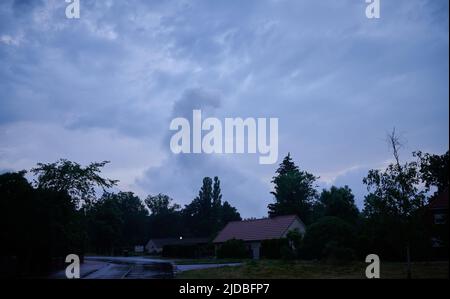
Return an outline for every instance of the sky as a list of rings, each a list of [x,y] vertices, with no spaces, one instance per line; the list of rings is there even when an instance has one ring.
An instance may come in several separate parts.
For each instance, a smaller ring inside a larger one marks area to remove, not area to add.
[[[80,19],[67,19],[65,12],[67,4],[64,0],[1,0],[0,5],[0,172],[29,169],[39,162],[53,162],[63,157],[84,165],[94,161],[112,161],[103,171],[104,176],[120,180],[118,188],[123,191],[132,191],[144,198],[149,194],[165,193],[182,205],[189,203],[198,193],[203,176],[220,176],[223,198],[236,207],[244,218],[267,216],[267,204],[273,201],[271,179],[283,157],[289,152],[299,167],[318,176],[317,189],[348,185],[353,190],[358,207],[362,208],[366,190],[361,181],[369,169],[384,167],[392,160],[385,135],[395,127],[404,143],[401,153],[403,160],[411,159],[411,152],[417,150],[443,155],[449,148],[449,2],[445,0],[380,0],[380,19],[367,19],[365,0],[245,0],[147,1],[80,0]],[[192,115],[192,109],[201,109],[205,117],[279,118],[278,160],[275,164],[261,165],[256,154],[173,154],[170,149],[170,121],[176,117]]]

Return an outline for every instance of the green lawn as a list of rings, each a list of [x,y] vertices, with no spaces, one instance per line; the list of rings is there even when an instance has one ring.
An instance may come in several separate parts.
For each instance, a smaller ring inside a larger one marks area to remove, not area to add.
[[[239,263],[247,261],[249,260],[235,259],[219,259],[205,258],[203,259],[178,259],[174,261],[175,264],[179,265],[183,265],[202,264],[219,264],[238,263]]]
[[[368,264],[355,262],[344,264],[334,264],[310,261],[297,261],[287,262],[275,260],[261,260],[259,261],[245,261],[243,266],[239,266],[187,271],[178,274],[176,278],[191,279],[239,279],[243,278],[256,279],[284,278],[289,279],[346,279],[350,278],[365,279],[365,269]],[[413,263],[412,270],[412,278],[449,278],[449,264],[447,260],[443,262],[427,262]],[[381,262],[380,274],[381,278],[394,279],[399,279],[406,278],[405,263]]]

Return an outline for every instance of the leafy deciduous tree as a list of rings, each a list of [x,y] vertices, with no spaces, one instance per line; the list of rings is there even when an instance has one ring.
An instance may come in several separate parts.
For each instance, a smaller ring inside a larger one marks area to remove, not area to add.
[[[96,162],[90,163],[88,166],[84,167],[77,163],[65,159],[61,159],[54,163],[38,163],[38,165],[30,171],[37,177],[37,181],[34,182],[38,188],[52,190],[59,192],[67,192],[77,205],[88,204],[94,200],[95,200],[95,187],[103,188],[103,192],[107,188],[113,187],[117,184],[117,180],[106,179],[100,176],[101,169],[110,161]]]
[[[335,216],[340,218],[350,223],[355,223],[358,219],[359,213],[358,209],[355,204],[354,197],[350,188],[346,186],[338,188],[338,187],[333,186],[328,190],[323,190],[320,196],[318,201],[314,204],[314,210],[315,218],[318,219],[325,216]]]

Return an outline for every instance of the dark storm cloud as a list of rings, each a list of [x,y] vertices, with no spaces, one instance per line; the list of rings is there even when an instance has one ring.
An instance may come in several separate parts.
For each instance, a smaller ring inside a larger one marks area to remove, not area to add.
[[[286,0],[248,1],[81,1],[81,19],[75,20],[65,19],[65,1],[0,1],[0,168],[21,170],[43,160],[50,161],[62,157],[85,161],[107,158],[112,160],[110,174],[123,181],[121,186],[141,194],[166,192],[185,204],[195,196],[204,176],[220,175],[225,198],[238,207],[245,217],[265,215],[267,203],[272,200],[270,179],[278,165],[259,165],[254,155],[173,155],[169,148],[169,123],[175,117],[184,116],[190,118],[193,108],[201,108],[205,116],[226,117],[279,117],[279,158],[290,151],[299,166],[321,177],[320,186],[349,185],[354,191],[360,207],[365,193],[361,180],[368,169],[382,165],[390,158],[384,139],[385,134],[395,126],[403,131],[408,143],[401,154],[407,160],[409,152],[419,149],[440,154],[448,149],[448,53],[448,0],[414,0],[382,1],[381,20],[368,20],[364,13],[366,3],[362,1],[290,1]]]

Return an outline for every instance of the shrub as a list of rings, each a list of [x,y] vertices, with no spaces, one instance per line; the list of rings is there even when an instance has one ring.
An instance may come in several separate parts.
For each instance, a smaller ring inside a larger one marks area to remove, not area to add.
[[[281,247],[280,252],[280,256],[282,260],[294,260],[297,256],[296,251],[292,248],[289,246],[284,245],[284,246]]]
[[[346,247],[341,246],[335,242],[331,241],[326,244],[324,249],[323,256],[327,258],[328,260],[333,261],[350,261],[355,259],[355,252],[353,249]]]
[[[225,242],[221,245],[217,252],[217,257],[220,258],[249,258],[251,257],[251,253],[248,249],[244,241],[240,240],[233,239]]]
[[[288,239],[284,238],[280,238],[282,239],[277,239],[263,240],[261,243],[261,249],[260,253],[262,258],[273,259],[279,259],[282,257],[282,253],[281,249],[284,247],[288,247],[289,249],[289,243]]]
[[[303,236],[299,231],[298,229],[294,229],[289,231],[286,236],[289,242],[289,243],[294,250],[297,250],[302,246]]]
[[[301,257],[309,259],[322,259],[326,258],[345,259],[353,259],[353,250],[355,247],[355,233],[353,227],[342,219],[335,217],[323,217],[308,227],[303,242],[303,247],[301,251]]]

